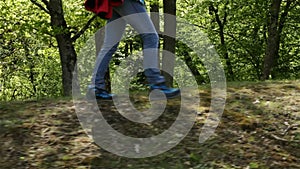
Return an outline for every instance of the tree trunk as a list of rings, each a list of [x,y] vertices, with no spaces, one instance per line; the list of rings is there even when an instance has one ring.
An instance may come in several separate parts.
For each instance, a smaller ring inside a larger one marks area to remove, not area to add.
[[[77,70],[76,72],[75,67],[77,56],[74,47],[70,32],[68,29],[64,16],[62,5],[62,1],[60,0],[50,0],[47,6],[49,13],[51,17],[51,25],[55,33],[55,37],[57,41],[60,55],[62,71],[63,94],[65,96],[71,96],[72,94],[72,79],[77,85],[76,89],[79,89],[78,85],[77,74]],[[74,80],[73,78],[74,75]]]
[[[62,70],[62,78],[63,92],[62,92],[64,96],[71,96],[73,90],[76,94],[80,94],[80,89],[78,80],[78,76],[76,67],[77,55],[74,47],[74,43],[89,27],[92,22],[97,16],[95,15],[86,23],[84,27],[80,30],[71,38],[71,31],[69,30],[66,22],[64,16],[62,0],[44,0],[40,1],[46,6],[46,8],[36,0],[30,0],[33,4],[40,8],[43,11],[50,15],[51,21],[51,26],[53,30],[53,34],[58,44]]]
[[[292,0],[287,0],[283,11],[281,15],[280,14],[281,10],[280,10],[282,2],[282,0],[272,0],[272,3],[270,9],[270,13],[268,25],[268,31],[267,46],[265,54],[264,61],[263,73],[261,79],[262,80],[266,80],[268,79],[277,60],[279,56],[280,43],[281,37],[281,33],[283,29],[286,19],[287,16],[291,8],[291,6],[292,2],[296,2]]]
[[[223,54],[223,56],[226,62],[227,69],[228,75],[229,73],[229,78],[230,80],[234,80],[234,74],[231,62],[229,56],[227,48],[227,45],[225,41],[224,30],[225,24],[226,26],[227,18],[227,8],[226,8],[229,2],[230,1],[226,1],[225,7],[224,12],[225,10],[223,18],[221,18],[218,12],[218,8],[215,8],[212,3],[209,7],[210,14],[214,14],[215,18],[216,21],[219,27],[219,34],[221,45],[221,50]]]
[[[278,56],[280,43],[280,37],[278,29],[279,22],[279,18],[280,8],[282,0],[272,0],[272,3],[270,9],[270,16],[268,26],[268,33],[267,46],[265,55],[264,60],[263,74],[261,79],[264,80],[268,79],[271,73],[271,69],[273,68],[275,60]]]
[[[235,77],[234,79],[234,74],[231,62],[229,56],[229,55],[226,44],[225,40],[224,31],[224,25],[222,25],[221,27],[220,25],[220,30],[219,34],[221,41],[222,50],[224,54],[224,59],[226,60],[226,64],[229,76],[229,79],[233,81],[234,81]]]
[[[202,77],[201,79],[201,74],[200,74],[196,65],[196,64],[193,63],[193,60],[189,53],[190,52],[184,51],[183,50],[184,60],[185,62],[188,67],[192,73],[193,75],[196,79],[198,85],[203,84],[201,83],[205,83],[205,81]],[[188,48],[188,46],[185,47]]]
[[[160,33],[160,25],[159,10],[159,1],[157,0],[152,0],[150,6],[150,13],[151,11],[150,16],[152,21],[155,27],[157,32]]]
[[[175,58],[176,32],[176,0],[163,0],[164,9],[164,13],[170,15],[164,15],[164,31],[163,50],[162,64],[162,68],[164,71],[162,73],[166,79],[166,83],[169,87],[173,85],[173,74],[174,70]]]

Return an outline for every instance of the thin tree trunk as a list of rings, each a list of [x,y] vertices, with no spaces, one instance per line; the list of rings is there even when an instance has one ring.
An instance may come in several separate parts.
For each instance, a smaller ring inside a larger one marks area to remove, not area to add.
[[[155,27],[157,32],[160,33],[160,25],[159,10],[159,1],[157,0],[152,0],[150,6],[150,13],[151,11],[150,16],[152,21]]]
[[[219,35],[221,43],[221,47],[224,59],[225,59],[227,68],[227,71],[229,75],[229,79],[234,80],[234,74],[231,62],[229,56],[227,48],[227,45],[225,41],[224,30],[225,24],[226,26],[227,18],[227,11],[226,6],[228,5],[229,1],[226,1],[225,7],[224,12],[225,10],[223,18],[220,18],[220,16],[218,12],[218,8],[215,8],[212,3],[209,7],[210,12],[212,15],[212,11],[214,13],[216,21],[219,27]]]
[[[175,60],[175,52],[176,38],[175,40],[176,32],[176,0],[163,0],[164,8],[164,14],[165,12],[164,19],[164,33],[163,50],[162,64],[162,68],[165,72],[162,72],[166,79],[166,83],[169,87],[173,85],[173,76]],[[168,14],[170,15],[165,15]]]
[[[280,8],[282,0],[272,0],[272,3],[270,9],[270,14],[268,30],[267,46],[265,55],[264,60],[263,74],[261,79],[264,80],[268,79],[271,73],[271,69],[273,68],[275,60],[278,56],[280,40],[279,31],[278,32],[279,18]]]
[[[200,79],[201,75],[198,70],[196,64],[193,63],[193,60],[188,51],[184,50],[186,51],[183,51],[184,56],[184,60],[186,64],[192,73],[194,77],[195,77],[197,82],[199,85],[205,82],[205,80],[201,78]],[[187,45],[186,48],[188,48]]]

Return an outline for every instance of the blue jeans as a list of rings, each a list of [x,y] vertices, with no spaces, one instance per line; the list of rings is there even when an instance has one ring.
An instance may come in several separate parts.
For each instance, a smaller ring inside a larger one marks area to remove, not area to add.
[[[108,69],[109,63],[118,46],[123,34],[125,30],[126,24],[129,24],[138,32],[142,39],[143,43],[143,66],[145,70],[144,72],[148,82],[152,84],[162,83],[165,81],[164,77],[160,75],[160,71],[158,68],[158,50],[159,38],[154,26],[150,18],[147,13],[144,5],[139,2],[135,0],[125,0],[123,4],[113,9],[113,15],[111,19],[109,19],[105,28],[105,36],[103,45],[97,57],[96,64],[93,75],[92,80],[92,85],[100,89],[105,89],[105,81],[104,77]]]

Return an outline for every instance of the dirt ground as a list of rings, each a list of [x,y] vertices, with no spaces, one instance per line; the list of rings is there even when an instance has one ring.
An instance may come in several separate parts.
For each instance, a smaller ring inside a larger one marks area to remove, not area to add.
[[[96,145],[93,140],[82,128],[75,112],[75,107],[72,99],[65,98],[55,99],[47,99],[36,101],[24,101],[4,102],[0,103],[0,168],[7,169],[80,168],[109,169],[191,169],[210,168],[265,169],[272,168],[277,169],[282,168],[295,169],[300,168],[300,81],[273,81],[271,82],[257,82],[229,83],[227,90],[226,106],[220,122],[214,134],[205,142],[200,144],[198,139],[210,109],[211,93],[210,89],[205,87],[193,92],[195,94],[199,93],[201,100],[198,110],[195,124],[187,135],[177,146],[162,154],[152,157],[136,159],[121,157],[107,151]],[[99,107],[107,121],[116,130],[126,135],[138,137],[149,137],[160,133],[173,124],[180,109],[180,98],[168,101],[166,109],[158,119],[148,124],[138,124],[130,121],[120,115],[112,102],[98,102]],[[142,92],[140,96],[137,91],[131,100],[137,109],[144,110],[149,108],[149,102]]]

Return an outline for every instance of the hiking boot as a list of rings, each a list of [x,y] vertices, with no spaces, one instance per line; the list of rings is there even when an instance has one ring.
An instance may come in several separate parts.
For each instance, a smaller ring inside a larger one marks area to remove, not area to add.
[[[95,99],[96,97],[96,99],[105,100],[112,100],[112,99],[115,95],[116,94],[111,94],[107,91],[103,89],[99,89],[94,87],[93,88],[89,88],[87,94],[86,93],[86,98],[89,100]]]
[[[150,91],[154,91],[155,90],[159,92],[155,94],[155,93],[150,97],[155,100],[158,99],[163,99],[162,96],[162,94],[164,94],[166,98],[172,98],[176,97],[180,95],[180,89],[176,88],[170,88],[165,85],[165,83],[161,83],[157,84],[154,84],[150,85]]]

